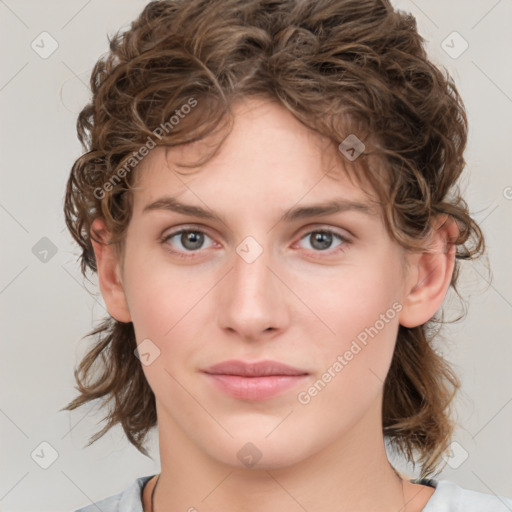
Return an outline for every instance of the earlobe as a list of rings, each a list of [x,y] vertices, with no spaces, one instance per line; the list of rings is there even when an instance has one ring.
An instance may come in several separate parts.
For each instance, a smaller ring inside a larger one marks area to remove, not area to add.
[[[121,322],[127,323],[131,321],[131,317],[128,307],[121,278],[120,263],[115,252],[114,246],[108,244],[108,233],[105,227],[104,221],[100,219],[95,219],[91,227],[91,240],[95,254],[97,266],[98,278],[101,292],[109,313],[112,317]]]
[[[450,285],[455,265],[456,246],[454,244],[459,232],[456,222],[450,217],[446,215],[438,219],[437,226],[433,228],[429,247],[423,252],[419,254],[410,254],[409,259],[409,278],[400,318],[400,324],[406,327],[415,327],[423,324],[430,320],[440,308]]]

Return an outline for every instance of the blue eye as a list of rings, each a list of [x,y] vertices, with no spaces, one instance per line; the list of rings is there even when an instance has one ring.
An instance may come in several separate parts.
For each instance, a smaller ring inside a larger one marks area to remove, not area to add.
[[[189,228],[171,233],[163,237],[161,241],[166,247],[166,250],[182,258],[187,258],[194,257],[195,253],[199,253],[201,249],[212,248],[214,244],[210,236],[202,230]],[[329,229],[319,229],[310,231],[300,238],[300,241],[309,239],[310,247],[305,249],[318,253],[327,252],[331,254],[341,252],[350,241],[339,233]],[[339,243],[332,248],[334,239],[339,239]],[[205,243],[206,239],[210,239],[211,243],[205,247]],[[182,245],[176,249],[176,244]]]
[[[337,238],[340,242],[335,248],[345,245],[348,241],[347,239],[335,231],[322,229],[322,230],[309,231],[306,235],[301,238],[301,240],[309,240],[313,250],[316,252],[321,252],[330,250],[332,246],[334,238]],[[341,249],[337,249],[333,252],[336,252]]]
[[[178,250],[170,249],[173,253],[179,254],[183,252],[196,252],[203,247],[205,237],[210,238],[205,232],[195,229],[182,229],[182,230],[169,234],[162,239],[162,242],[170,245],[170,241],[176,237],[183,249]]]

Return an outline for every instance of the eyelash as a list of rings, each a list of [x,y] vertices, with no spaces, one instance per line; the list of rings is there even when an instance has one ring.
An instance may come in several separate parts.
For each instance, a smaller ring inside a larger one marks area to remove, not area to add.
[[[201,229],[190,227],[186,227],[166,235],[161,238],[160,242],[164,245],[166,250],[179,258],[188,259],[195,257],[194,253],[200,252],[200,249],[193,251],[186,251],[190,254],[186,255],[182,252],[170,248],[169,240],[184,233],[199,233],[211,238],[206,232]],[[316,253],[331,253],[328,255],[332,256],[342,252],[345,250],[345,246],[352,242],[346,237],[331,229],[325,228],[319,228],[307,232],[300,237],[299,241],[315,233],[330,234],[339,239],[341,243],[338,247],[333,250],[327,249],[323,251],[313,249],[312,251]]]

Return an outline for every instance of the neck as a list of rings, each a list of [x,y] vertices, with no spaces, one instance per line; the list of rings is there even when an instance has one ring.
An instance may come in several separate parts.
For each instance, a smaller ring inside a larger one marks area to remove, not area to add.
[[[282,510],[302,512],[336,512],[347,510],[354,512],[412,512],[422,508],[412,508],[411,495],[420,493],[408,482],[404,483],[389,463],[385,449],[384,440],[380,432],[370,432],[360,425],[351,433],[310,457],[292,465],[262,469],[237,467],[221,463],[205,454],[186,435],[176,428],[163,429],[166,425],[160,416],[159,421],[162,470],[154,497],[154,509],[144,508],[156,512],[168,510],[213,511],[281,512]]]

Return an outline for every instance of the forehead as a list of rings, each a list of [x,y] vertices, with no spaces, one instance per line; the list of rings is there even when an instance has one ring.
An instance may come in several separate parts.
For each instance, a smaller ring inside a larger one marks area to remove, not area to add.
[[[151,151],[137,167],[134,195],[134,213],[142,212],[144,206],[165,193],[194,199],[194,203],[203,202],[206,207],[229,202],[234,205],[256,206],[261,210],[265,204],[275,203],[287,206],[300,202],[311,203],[339,197],[367,203],[371,197],[368,188],[352,178],[334,142],[304,126],[285,108],[270,100],[256,99],[247,99],[233,106],[233,128],[217,153],[203,165],[193,169],[183,166],[198,161],[216,142],[206,139],[189,144],[170,148],[158,146]]]

